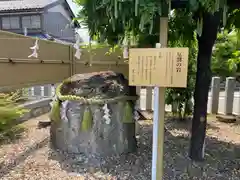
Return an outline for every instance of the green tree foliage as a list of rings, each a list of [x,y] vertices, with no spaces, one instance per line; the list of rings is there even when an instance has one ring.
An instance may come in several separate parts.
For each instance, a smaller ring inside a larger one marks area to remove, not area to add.
[[[195,82],[196,68],[197,48],[197,44],[196,33],[194,33],[194,23],[188,23],[192,21],[191,16],[192,15],[187,14],[185,10],[179,10],[173,12],[169,22],[169,41],[168,46],[171,47],[189,47],[189,59],[188,70],[187,87],[185,88],[168,88],[166,92],[166,104],[171,104],[174,110],[175,107],[177,111],[173,110],[174,115],[177,115],[180,120],[185,120],[186,116],[191,114],[193,109],[192,103],[192,99],[194,90]],[[177,28],[180,26],[179,22],[184,22],[182,26],[182,28]],[[186,37],[189,36],[188,38],[183,38]],[[192,35],[194,37],[191,39]]]
[[[168,104],[172,105],[174,115],[177,115],[174,113],[177,113],[179,120],[185,120],[186,116],[192,114],[193,108],[192,100],[194,89],[195,84],[196,66],[196,65],[197,46],[196,42],[192,41],[189,51],[190,51],[189,57],[188,72],[187,83],[187,87],[185,88],[168,88],[166,92],[166,104]],[[187,47],[181,42],[179,42],[177,47]],[[174,105],[176,109],[176,111],[174,111],[174,110]],[[175,45],[172,47],[176,47]]]
[[[234,76],[237,69],[238,63],[239,65],[238,58],[238,40],[237,33],[233,31],[229,33],[226,31],[222,31],[224,32],[219,33],[213,50],[212,63],[212,69],[213,75],[220,76],[224,78],[228,76]]]
[[[155,45],[157,39],[158,41],[159,31],[159,16],[166,16],[174,6],[170,0],[102,0],[74,0],[78,5],[82,6],[82,8],[78,15],[83,25],[87,25],[91,36],[101,41],[107,40],[109,44],[116,44],[123,41],[124,39],[129,33],[139,39],[146,38],[150,44]],[[227,0],[189,0],[184,8],[185,14],[188,18],[189,22],[185,22],[186,18],[184,19],[182,15],[181,18],[175,17],[178,20],[174,23],[178,23],[179,27],[186,27],[181,32],[186,35],[189,39],[193,39],[192,23],[197,24],[195,27],[199,33],[201,32],[202,22],[202,15],[204,11],[213,12],[223,9],[223,22],[226,23],[227,4]],[[235,17],[231,20],[235,22]],[[193,19],[189,19],[190,16]]]
[[[228,60],[228,65],[229,63],[230,70],[234,71],[232,72],[240,73],[240,50],[236,50],[232,53],[232,57]]]

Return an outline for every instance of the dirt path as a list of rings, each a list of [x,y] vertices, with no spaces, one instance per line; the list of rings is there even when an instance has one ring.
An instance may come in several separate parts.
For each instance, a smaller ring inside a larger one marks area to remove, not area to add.
[[[66,180],[70,179],[83,180],[99,179],[100,180],[151,180],[151,160],[152,138],[152,121],[140,121],[141,126],[140,131],[140,135],[138,139],[138,152],[133,154],[110,157],[102,166],[101,169],[95,170],[78,163],[71,158],[65,159],[63,155],[51,150],[48,145],[49,129],[36,129],[38,120],[47,120],[47,114],[23,123],[28,130],[21,138],[10,144],[4,144],[0,146],[0,180],[7,180]],[[181,180],[186,179],[195,180],[239,180],[240,174],[240,124],[225,124],[217,121],[213,118],[209,118],[209,122],[206,140],[206,160],[201,163],[192,163],[188,158],[190,122],[180,123],[176,121],[167,120],[165,124],[166,130],[165,134],[164,159],[164,180]]]

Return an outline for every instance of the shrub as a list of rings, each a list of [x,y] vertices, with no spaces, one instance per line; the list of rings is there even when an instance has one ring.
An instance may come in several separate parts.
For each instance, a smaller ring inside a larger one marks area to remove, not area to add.
[[[8,130],[17,124],[17,119],[21,117],[23,114],[27,112],[27,110],[22,108],[21,108],[16,104],[20,97],[21,96],[19,90],[18,91],[11,93],[1,93],[0,96],[0,132],[2,132]]]

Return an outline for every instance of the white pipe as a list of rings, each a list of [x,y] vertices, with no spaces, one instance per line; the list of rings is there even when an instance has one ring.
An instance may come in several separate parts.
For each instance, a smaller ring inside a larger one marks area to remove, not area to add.
[[[157,166],[156,168],[157,162],[157,156],[158,146],[157,148],[158,140],[158,134],[159,128],[158,130],[159,124],[158,126],[159,122],[159,87],[154,87],[154,109],[153,126],[153,139],[152,156],[152,180],[156,180],[158,178],[156,177],[157,171]]]

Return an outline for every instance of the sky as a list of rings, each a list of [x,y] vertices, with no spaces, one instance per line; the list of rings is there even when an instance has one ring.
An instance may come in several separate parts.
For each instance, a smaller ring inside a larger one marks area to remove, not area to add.
[[[75,3],[74,4],[72,0],[67,0],[67,1],[69,4],[71,8],[75,15],[78,13],[78,7]]]
[[[84,42],[85,43],[87,44],[89,42],[89,38],[88,29],[84,28],[81,28],[77,31]],[[78,12],[79,7],[74,3],[73,2],[72,0],[67,0],[67,1],[69,4],[74,14],[76,15]]]

